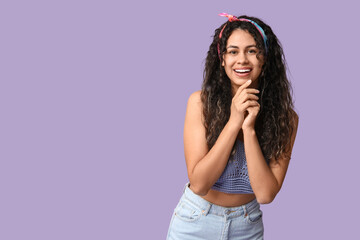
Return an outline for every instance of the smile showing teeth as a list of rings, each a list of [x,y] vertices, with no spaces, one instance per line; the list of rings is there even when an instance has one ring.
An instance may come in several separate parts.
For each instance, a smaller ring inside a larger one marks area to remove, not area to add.
[[[235,69],[235,72],[242,73],[250,72],[252,70],[248,69]]]

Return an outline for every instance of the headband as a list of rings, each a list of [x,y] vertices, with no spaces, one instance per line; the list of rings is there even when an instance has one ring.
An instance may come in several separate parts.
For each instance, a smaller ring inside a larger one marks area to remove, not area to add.
[[[222,13],[218,15],[221,16],[227,17],[229,22],[239,21],[243,21],[252,23],[257,29],[260,33],[263,39],[265,48],[265,49],[266,54],[268,50],[267,43],[267,37],[263,29],[255,22],[249,19],[243,18],[238,19],[238,18],[232,15],[230,15],[226,13]],[[219,40],[221,39],[222,35],[222,34],[224,30],[227,25],[227,23],[226,23],[220,32],[219,36]],[[217,45],[218,53],[220,59],[220,40]]]

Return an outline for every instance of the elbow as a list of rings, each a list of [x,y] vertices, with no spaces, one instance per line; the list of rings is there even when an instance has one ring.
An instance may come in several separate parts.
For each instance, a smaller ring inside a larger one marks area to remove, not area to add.
[[[272,202],[275,198],[277,194],[280,190],[281,186],[279,187],[273,187],[275,188],[268,187],[259,192],[258,190],[257,193],[255,193],[256,198],[259,204],[268,204]]]
[[[274,200],[270,198],[257,198],[258,203],[261,204],[268,204],[272,202]]]
[[[190,187],[189,185],[190,189],[197,195],[202,196],[208,195],[207,194],[209,190],[209,188],[207,188],[204,186],[202,186],[194,185],[190,183]]]
[[[269,204],[269,203],[273,202],[273,199],[274,201],[276,195],[274,194],[263,194],[265,195],[256,196],[257,202],[260,204]]]

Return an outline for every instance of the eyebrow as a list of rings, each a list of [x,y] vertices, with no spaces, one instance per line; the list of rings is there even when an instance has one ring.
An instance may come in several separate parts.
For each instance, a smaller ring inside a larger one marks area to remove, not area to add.
[[[239,49],[239,47],[237,46],[231,45],[227,47],[227,49],[230,48],[234,48]],[[256,45],[255,45],[249,45],[244,48],[257,47]]]

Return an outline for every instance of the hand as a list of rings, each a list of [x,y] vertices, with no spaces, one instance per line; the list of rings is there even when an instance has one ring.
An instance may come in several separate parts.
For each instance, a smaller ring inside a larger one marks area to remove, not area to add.
[[[239,87],[239,88],[232,99],[231,110],[231,112],[229,122],[235,126],[240,130],[244,125],[245,113],[248,112],[250,116],[250,111],[252,115],[255,113],[256,109],[253,108],[259,107],[259,105],[257,101],[259,99],[255,94],[260,92],[256,89],[252,88],[246,88],[251,85],[251,80],[250,80],[245,83]],[[247,128],[249,124],[252,124],[252,118],[251,118],[246,121],[246,126]],[[248,118],[247,116],[246,119]]]
[[[256,129],[255,128],[255,121],[259,111],[260,111],[260,105],[258,102],[258,105],[249,107],[246,109],[247,113],[248,113],[243,122],[242,127],[243,131],[250,130]]]

